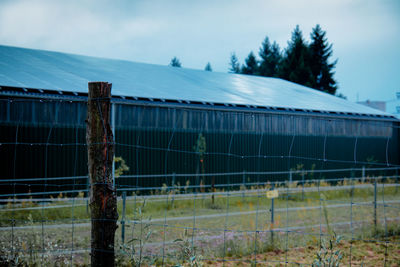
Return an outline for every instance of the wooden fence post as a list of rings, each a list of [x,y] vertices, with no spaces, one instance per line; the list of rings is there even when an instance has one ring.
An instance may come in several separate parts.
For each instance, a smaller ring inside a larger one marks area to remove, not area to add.
[[[89,89],[88,98],[86,139],[88,150],[88,167],[90,183],[90,203],[91,225],[91,266],[114,266],[115,262],[114,245],[115,233],[117,226],[117,221],[118,217],[116,192],[112,180],[112,168],[114,156],[114,151],[113,134],[110,125],[110,116],[111,84],[104,82],[90,82],[88,85]]]

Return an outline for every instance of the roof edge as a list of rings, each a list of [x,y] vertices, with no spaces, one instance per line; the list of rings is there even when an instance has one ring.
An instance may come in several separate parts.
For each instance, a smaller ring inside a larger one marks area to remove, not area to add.
[[[348,112],[326,111],[307,109],[290,108],[240,104],[223,103],[213,102],[192,101],[175,99],[152,98],[129,96],[112,95],[112,102],[120,104],[130,104],[152,106],[159,106],[183,108],[189,108],[215,110],[236,111],[247,112],[276,113],[288,115],[299,115],[338,118],[355,119],[380,120],[400,122],[400,119],[399,119],[392,115],[387,115],[369,114]],[[30,88],[6,86],[0,86],[0,96],[23,98],[28,98],[54,100],[62,100],[87,102],[88,93],[75,92],[58,90]]]

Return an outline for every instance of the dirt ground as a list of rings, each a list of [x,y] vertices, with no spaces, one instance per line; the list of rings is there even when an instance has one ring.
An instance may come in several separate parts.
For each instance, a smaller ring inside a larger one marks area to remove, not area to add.
[[[344,255],[340,262],[340,266],[349,266],[351,261],[351,266],[389,266],[393,267],[400,266],[400,243],[398,239],[392,238],[387,242],[377,243],[362,241],[354,241],[352,242],[342,241],[335,250],[339,250]],[[254,262],[258,262],[256,266],[310,266],[317,258],[318,250],[314,247],[309,246],[309,247],[294,248],[287,252],[280,250],[276,250],[261,254],[247,256],[240,259],[236,258],[226,258],[225,261],[219,258],[219,261],[207,260],[204,263],[205,266],[255,266]]]

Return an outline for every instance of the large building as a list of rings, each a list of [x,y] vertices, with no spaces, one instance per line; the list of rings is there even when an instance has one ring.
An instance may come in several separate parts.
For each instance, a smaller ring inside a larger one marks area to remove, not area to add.
[[[375,101],[368,100],[364,101],[360,101],[356,103],[367,106],[375,109],[380,110],[384,112],[386,112],[386,102],[384,101]]]
[[[191,182],[191,184],[262,182],[279,177],[259,173],[271,171],[287,171],[291,169],[316,169],[359,168],[363,166],[390,167],[399,165],[398,129],[399,121],[392,115],[315,90],[280,79],[178,68],[132,62],[5,46],[0,46],[0,97],[1,165],[2,179],[42,178],[87,176],[87,154],[85,144],[85,129],[87,85],[91,81],[106,81],[112,83],[112,124],[115,133],[116,155],[123,158],[129,167],[124,173],[124,178],[117,179],[117,183],[138,187]],[[58,190],[49,183],[44,190]],[[21,186],[17,190],[40,190]]]

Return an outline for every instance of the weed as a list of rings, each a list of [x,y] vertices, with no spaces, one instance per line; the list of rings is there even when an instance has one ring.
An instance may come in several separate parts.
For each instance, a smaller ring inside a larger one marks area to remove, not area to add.
[[[140,206],[133,212],[135,213],[134,218],[135,224],[139,226],[139,229],[135,229],[138,231],[137,238],[134,238],[128,241],[127,244],[123,244],[119,247],[123,255],[127,255],[129,258],[129,262],[131,266],[140,266],[144,260],[152,261],[151,257],[147,256],[143,256],[144,249],[143,249],[146,244],[149,240],[152,234],[151,225],[150,220],[151,222],[151,217],[147,219],[144,224],[145,219],[143,213],[144,208],[146,204],[146,201],[143,201],[141,206]]]
[[[342,238],[342,237],[337,235],[331,228],[329,221],[328,211],[326,205],[325,200],[326,198],[324,194],[320,194],[320,198],[323,204],[323,212],[328,232],[330,237],[329,241],[322,240],[320,246],[320,250],[317,252],[316,257],[312,265],[314,267],[335,267],[339,265],[343,257],[343,254],[340,249],[337,248]]]
[[[317,252],[316,257],[312,265],[314,267],[335,267],[339,266],[341,261],[343,258],[343,254],[340,249],[337,248],[342,238],[339,235],[338,237],[334,231],[333,234],[329,240],[328,242],[324,241],[321,243],[321,247],[319,251]]]
[[[392,237],[396,237],[400,236],[400,225],[396,224],[390,224],[390,225],[385,228],[386,227],[379,227],[373,230],[372,233],[372,237],[375,238],[381,238],[386,239]]]
[[[196,255],[196,247],[191,245],[189,239],[189,237],[187,229],[185,229],[181,239],[179,238],[175,240],[174,239],[174,243],[178,244],[178,250],[176,255],[178,260],[180,264],[184,264],[187,263],[192,267],[199,267],[203,266],[202,260],[202,256],[200,255]]]
[[[129,171],[130,168],[129,167],[126,163],[124,159],[121,157],[114,157],[115,166],[116,165],[117,165],[114,172],[116,178],[120,177],[124,172]]]
[[[223,206],[218,203],[207,202],[205,206],[207,208],[213,210],[223,210]]]

